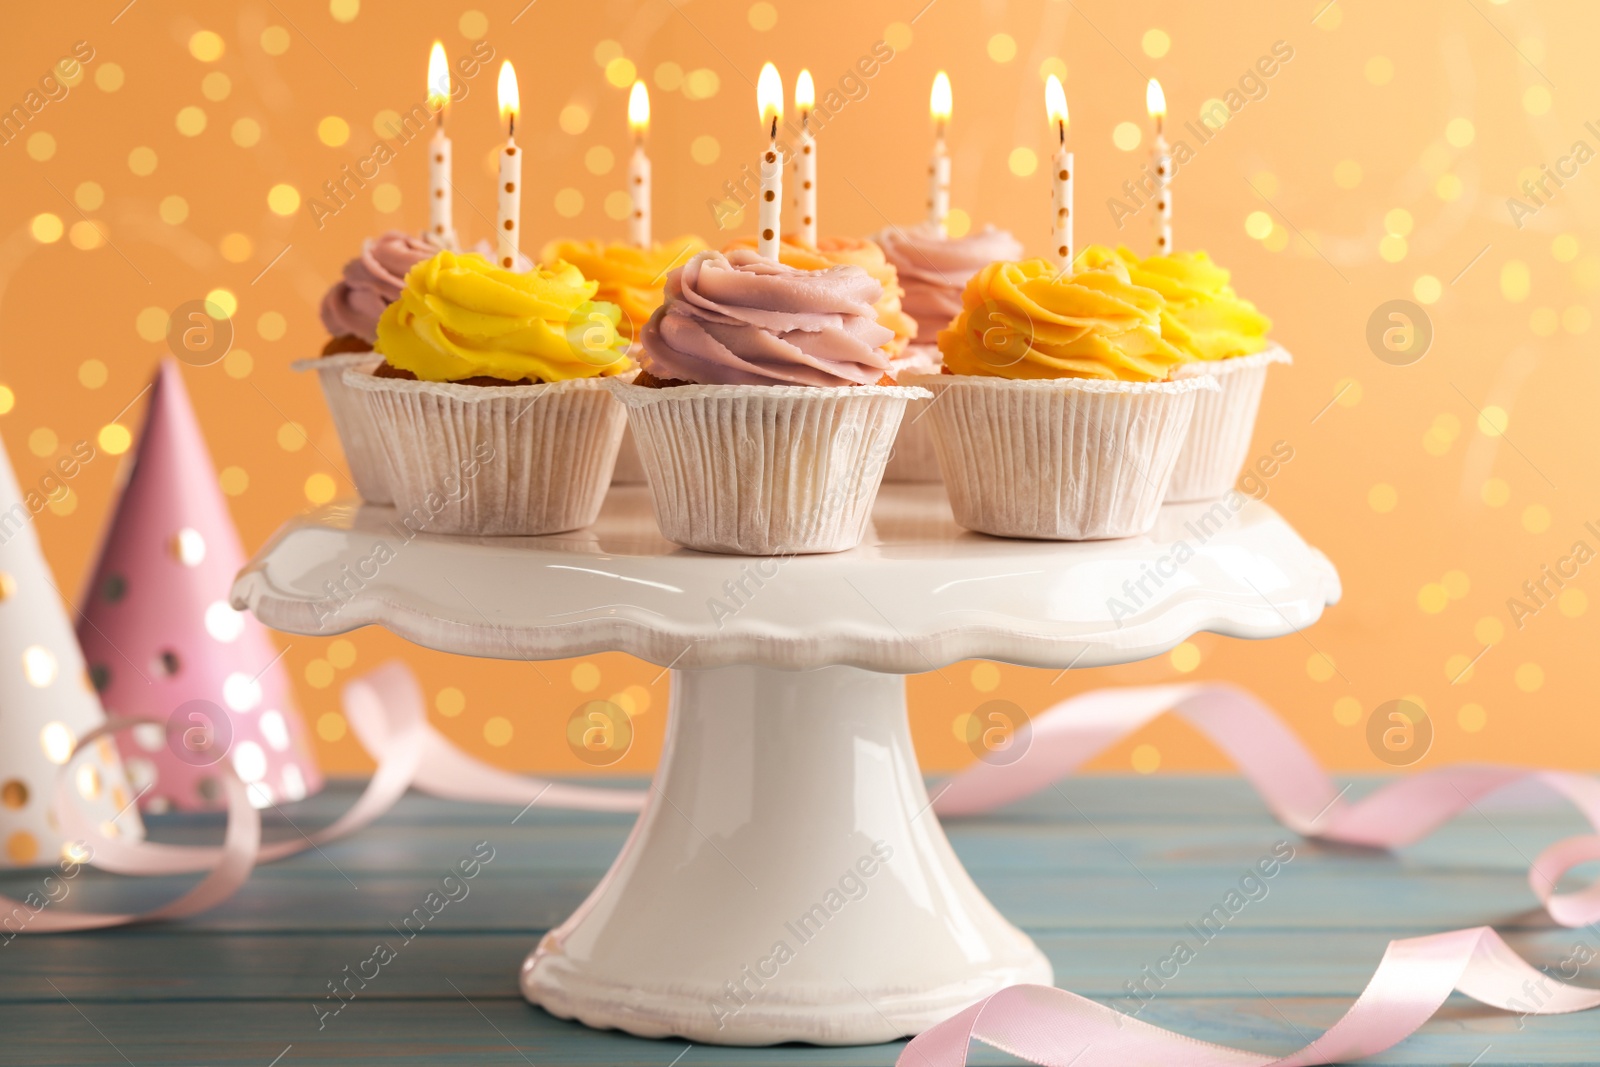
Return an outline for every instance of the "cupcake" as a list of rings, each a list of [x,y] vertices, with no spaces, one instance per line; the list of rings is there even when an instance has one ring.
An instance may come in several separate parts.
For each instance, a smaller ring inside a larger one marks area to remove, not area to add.
[[[1191,359],[1161,336],[1161,295],[1131,281],[1127,268],[1116,256],[1096,257],[1089,250],[1075,270],[1064,271],[1044,260],[994,262],[975,274],[964,289],[960,314],[937,336],[945,373],[908,377],[938,394],[929,412],[939,460],[956,520],[968,529],[1001,536],[1064,540],[1080,540],[1137,535],[1153,526],[1192,413],[1197,392],[1217,387],[1209,376],[1172,380],[1173,372]]]
[[[990,262],[1021,259],[1023,247],[1009,232],[988,225],[980,232],[957,238],[945,237],[936,226],[926,222],[904,228],[890,227],[873,237],[896,272],[904,292],[903,307],[916,326],[912,342],[894,363],[894,377],[918,373],[938,373],[941,364],[936,335],[961,312],[961,293],[971,277]],[[910,404],[885,476],[887,481],[938,481],[939,475],[931,432],[923,417],[927,402]]]
[[[400,294],[407,271],[439,250],[429,238],[392,230],[364,243],[361,254],[344,266],[340,280],[327,292],[320,307],[320,318],[331,336],[319,358],[298,360],[291,366],[298,371],[316,370],[359,495],[372,504],[392,502],[387,458],[377,446],[375,433],[361,400],[342,385],[343,372],[352,368],[370,370],[380,361],[374,350],[379,316]]]
[[[1177,253],[1140,259],[1124,247],[1117,251],[1134,282],[1162,294],[1161,327],[1163,338],[1193,358],[1178,374],[1214,376],[1220,389],[1197,396],[1192,424],[1174,470],[1166,500],[1177,502],[1218,498],[1233,487],[1246,460],[1269,364],[1291,362],[1288,352],[1266,340],[1271,321],[1231,290],[1229,272],[1213,263],[1205,252]]]
[[[691,255],[707,247],[698,237],[685,236],[645,249],[623,242],[556,240],[545,245],[541,258],[547,262],[561,260],[576,266],[586,277],[598,283],[597,299],[617,304],[623,313],[618,330],[629,343],[636,342],[638,333],[655,309],[661,305],[668,271],[683,265]],[[612,479],[614,483],[635,484],[645,481],[636,445],[630,432],[625,432]]]
[[[752,250],[702,251],[669,275],[663,303],[642,330],[639,377],[632,383],[613,383],[637,439],[659,526],[666,537],[689,548],[751,556],[842,551],[860,543],[906,401],[927,393],[894,385],[888,374],[896,331],[878,321],[875,305],[884,298],[881,284],[858,266],[840,265],[808,270],[764,259]]]
[[[347,370],[343,381],[362,395],[389,462],[395,503],[403,522],[414,530],[447,533],[536,535],[577,529],[593,522],[602,503],[626,417],[602,382],[632,369],[616,327],[621,315],[616,305],[592,300],[598,286],[566,263],[520,272],[498,269],[481,256],[442,251],[410,270],[400,296],[378,319],[377,351],[384,359],[373,371]]]
[[[816,271],[843,265],[858,267],[881,286],[881,294],[873,303],[878,324],[892,330],[893,337],[885,347],[891,355],[891,378],[894,370],[893,361],[901,358],[917,331],[917,323],[902,307],[904,293],[895,268],[886,257],[884,250],[871,240],[847,237],[824,237],[819,240],[816,248],[801,244],[794,235],[787,235],[780,244],[780,261],[784,264],[804,271]],[[730,244],[727,249],[755,250],[755,238],[745,238]]]

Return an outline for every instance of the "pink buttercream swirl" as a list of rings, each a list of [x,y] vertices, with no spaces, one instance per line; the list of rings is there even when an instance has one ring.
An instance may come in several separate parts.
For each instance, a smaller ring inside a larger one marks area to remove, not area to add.
[[[884,375],[891,361],[882,347],[893,339],[893,331],[878,324],[873,306],[882,294],[881,285],[858,266],[838,266],[820,270],[802,270],[763,259],[755,251],[735,250],[725,253],[705,250],[668,275],[664,304],[652,314],[642,333],[641,365],[654,377],[703,384],[734,384],[834,386],[876,384]]]
[[[377,322],[385,308],[397,298],[403,288],[405,275],[412,267],[436,254],[440,249],[429,238],[398,231],[390,231],[364,242],[361,254],[344,265],[341,279],[326,294],[320,308],[322,322],[333,337],[354,336],[375,343]]]
[[[958,238],[941,237],[933,226],[925,222],[905,228],[890,227],[873,237],[896,269],[905,292],[901,306],[917,321],[918,330],[915,341],[920,344],[935,344],[937,333],[949,325],[962,309],[961,294],[968,280],[990,262],[1017,260],[1023,256],[1023,246],[1009,232],[987,225],[981,231]]]

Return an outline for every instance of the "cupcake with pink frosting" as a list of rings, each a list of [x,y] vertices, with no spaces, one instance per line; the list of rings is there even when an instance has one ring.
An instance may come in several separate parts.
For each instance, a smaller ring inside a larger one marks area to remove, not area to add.
[[[355,368],[370,370],[383,359],[374,352],[378,321],[385,309],[399,297],[408,271],[440,250],[429,238],[391,230],[364,243],[360,254],[345,265],[339,280],[327,292],[320,307],[320,318],[331,336],[320,357],[296,361],[292,366],[297,371],[316,370],[351,471],[352,478],[361,497],[372,504],[392,503],[388,457],[381,448],[365,404],[342,381],[345,370]]]
[[[904,293],[902,305],[917,325],[913,341],[895,362],[892,371],[897,381],[904,375],[941,372],[942,361],[937,345],[937,333],[948,326],[962,311],[962,293],[968,281],[989,263],[1021,259],[1024,247],[1012,234],[991,225],[962,237],[947,237],[933,224],[925,222],[906,227],[889,227],[873,237],[897,272]],[[909,409],[884,475],[887,481],[937,481],[941,478],[931,432],[922,417],[925,405],[915,402]]]
[[[843,551],[860,543],[906,401],[931,395],[922,389],[896,386],[889,374],[894,331],[878,322],[875,306],[883,287],[860,267],[846,265],[808,271],[764,259],[753,251],[701,252],[669,275],[664,301],[641,330],[640,374],[633,384],[614,380],[610,386],[629,411],[660,529],[671,541],[702,551],[765,555]]]

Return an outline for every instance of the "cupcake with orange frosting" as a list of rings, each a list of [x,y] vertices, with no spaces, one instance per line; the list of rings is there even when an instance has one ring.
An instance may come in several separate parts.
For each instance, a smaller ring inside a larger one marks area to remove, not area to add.
[[[365,501],[384,505],[392,500],[386,460],[377,445],[376,434],[361,399],[343,386],[344,371],[353,368],[371,369],[381,360],[374,351],[378,318],[401,293],[408,270],[440,249],[427,237],[391,230],[364,243],[360,254],[344,265],[340,278],[326,293],[318,311],[330,338],[318,358],[298,360],[291,365],[295,371],[316,371],[358,491]]]
[[[1173,372],[1193,359],[1161,336],[1162,295],[1132,281],[1127,266],[1112,252],[1090,248],[1066,272],[1044,260],[994,262],[974,275],[963,291],[961,312],[937,335],[945,372],[908,378],[940,395],[929,411],[940,464],[957,522],[970,529],[1001,536],[1072,540],[1132,536],[1153,526],[1199,392],[1217,388],[1210,378],[1174,379]]]
[[[704,242],[696,236],[684,236],[646,248],[623,242],[555,240],[546,244],[541,254],[544,262],[564,261],[577,267],[587,278],[598,283],[597,299],[618,305],[622,312],[617,331],[636,349],[639,332],[656,308],[661,305],[668,272],[685,264],[692,255],[707,248]],[[645,480],[636,442],[630,432],[625,432],[613,473],[613,483],[638,484]]]
[[[617,305],[621,312],[618,333],[631,344],[652,314],[662,304],[667,276],[671,270],[682,266],[696,253],[708,247],[699,237],[687,235],[646,249],[629,243],[566,239],[549,241],[543,248],[541,258],[545,263],[564,262],[577,268],[588,279],[598,284],[595,299]]]
[[[637,439],[659,526],[669,540],[702,551],[763,555],[841,551],[860,543],[906,401],[928,393],[895,385],[888,376],[896,333],[877,319],[883,286],[858,265],[835,265],[808,270],[765,259],[752,250],[735,249],[727,253],[701,252],[669,275],[664,302],[641,331],[640,375],[633,384],[613,383]]]
[[[362,393],[388,459],[395,503],[405,520],[431,532],[534,535],[577,529],[595,520],[610,476],[625,419],[603,382],[633,369],[617,327],[621,314],[616,305],[594,300],[598,285],[564,262],[523,272],[498,269],[481,256],[442,251],[410,270],[400,296],[381,314],[376,347],[384,362],[373,371],[346,371],[345,382]]]
[[[1163,337],[1195,360],[1179,370],[1180,375],[1207,375],[1217,380],[1218,391],[1199,394],[1187,440],[1179,455],[1167,493],[1168,502],[1216,499],[1233,487],[1246,460],[1269,365],[1292,362],[1286,350],[1268,340],[1271,321],[1232,289],[1229,271],[1215,264],[1204,251],[1154,255],[1142,260],[1124,247],[1116,253],[1127,266],[1132,281],[1162,294],[1161,328]]]

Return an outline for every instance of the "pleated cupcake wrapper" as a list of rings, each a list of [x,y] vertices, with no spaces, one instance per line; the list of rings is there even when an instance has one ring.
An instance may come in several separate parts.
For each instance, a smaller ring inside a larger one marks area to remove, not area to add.
[[[1246,462],[1269,365],[1292,362],[1292,356],[1276,344],[1259,353],[1215,361],[1204,361],[1183,365],[1173,376],[1178,379],[1205,375],[1217,381],[1220,390],[1198,394],[1189,433],[1177,459],[1166,498],[1170,503],[1216,499],[1233,488]]]
[[[930,396],[925,390],[900,386],[819,387],[690,385],[659,389],[614,382],[610,386],[627,410],[662,534],[675,543],[701,551],[760,556],[843,551],[861,542],[907,401]]]
[[[361,395],[391,461],[394,501],[400,519],[425,532],[486,535],[537,535],[576,530],[595,521],[608,486],[627,416],[599,378],[538,385],[486,387],[382,378],[356,370],[347,371],[343,382]]]
[[[381,446],[377,431],[362,397],[343,382],[345,370],[371,371],[383,358],[374,352],[355,352],[298,360],[290,365],[294,371],[316,371],[356,487],[363,500],[375,504],[390,504],[393,499],[388,456]]]
[[[922,422],[930,422],[955,521],[969,529],[998,536],[1073,541],[1131,536],[1147,532],[1155,522],[1198,395],[1218,387],[1209,376],[1171,382],[1143,383],[1071,378],[1027,381],[958,375],[908,377],[937,394]]]
[[[904,483],[929,483],[941,481],[941,477],[932,428],[932,419],[928,412],[932,400],[913,400],[908,402],[892,451],[887,463],[884,478],[885,482]]]

